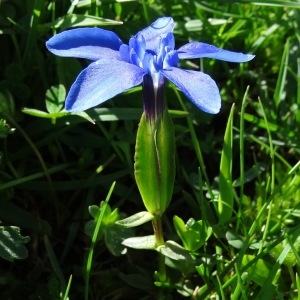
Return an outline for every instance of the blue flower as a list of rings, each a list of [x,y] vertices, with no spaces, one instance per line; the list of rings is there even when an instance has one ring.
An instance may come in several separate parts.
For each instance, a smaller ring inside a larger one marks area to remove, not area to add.
[[[65,110],[72,112],[79,112],[98,105],[120,93],[143,83],[144,107],[146,114],[159,113],[162,108],[163,89],[166,78],[174,84],[200,109],[209,113],[216,113],[220,110],[221,102],[219,91],[215,81],[209,76],[200,71],[186,70],[178,68],[179,59],[210,58],[239,63],[253,59],[254,55],[239,53],[223,50],[209,44],[198,42],[190,42],[176,50],[173,32],[174,22],[171,17],[161,17],[148,27],[142,30],[129,40],[129,45],[124,44],[117,35],[113,32],[98,28],[82,28],[69,30],[58,34],[49,39],[46,44],[47,48],[56,55],[70,57],[84,58],[94,61],[81,72],[71,87],[66,99]]]

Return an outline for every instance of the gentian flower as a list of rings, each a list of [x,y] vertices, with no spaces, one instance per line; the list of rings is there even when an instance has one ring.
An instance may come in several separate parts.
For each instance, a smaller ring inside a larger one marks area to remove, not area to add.
[[[98,28],[82,28],[69,30],[58,34],[49,39],[46,44],[47,48],[56,55],[70,57],[84,58],[95,61],[81,72],[71,87],[65,102],[65,110],[72,112],[79,112],[98,105],[120,93],[143,83],[144,110],[147,118],[155,118],[163,112],[163,88],[167,79],[177,86],[197,107],[206,112],[214,114],[220,111],[221,101],[219,91],[215,82],[210,76],[199,71],[179,69],[179,59],[212,58],[235,63],[247,62],[255,56],[220,49],[209,44],[198,42],[190,42],[176,50],[173,32],[174,22],[171,17],[161,17],[148,27],[142,30],[131,38],[128,45],[124,44],[114,32]]]

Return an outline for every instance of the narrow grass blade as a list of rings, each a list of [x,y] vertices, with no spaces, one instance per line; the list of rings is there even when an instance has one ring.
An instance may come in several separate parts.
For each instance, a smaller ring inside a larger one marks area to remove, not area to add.
[[[68,298],[69,291],[71,286],[72,280],[72,274],[69,279],[67,287],[63,297],[63,300],[67,300]]]
[[[17,186],[27,182],[33,181],[37,179],[42,178],[46,175],[45,174],[44,172],[37,172],[37,173],[26,176],[4,183],[0,185],[0,190],[3,190]],[[50,168],[47,170],[48,174],[51,174],[59,172],[65,169],[72,164],[63,164],[61,165],[60,165]]]
[[[300,300],[300,279],[298,274],[296,272],[296,286],[298,293],[297,298],[295,299]]]
[[[274,94],[274,100],[277,110],[280,103],[283,99],[282,96],[286,80],[287,71],[289,56],[290,44],[288,39],[285,45],[281,61],[280,68],[277,80],[277,82]]]
[[[239,145],[240,147],[240,197],[239,201],[242,202],[243,200],[244,193],[245,173],[245,161],[244,140],[245,137],[244,132],[244,128],[245,128],[244,124],[244,120],[246,105],[246,101],[249,89],[249,85],[245,92],[242,103],[240,115],[240,129],[239,127],[240,133]],[[239,227],[242,213],[242,207],[240,204],[238,207],[238,224],[237,228]]]
[[[94,250],[97,239],[105,212],[108,202],[111,196],[116,183],[115,181],[111,186],[106,198],[99,217],[95,228],[94,234],[93,234],[91,246],[89,250],[87,262],[86,266],[85,283],[85,298],[83,299],[87,300],[89,299],[88,294],[89,296],[89,281],[91,268]]]
[[[198,140],[196,132],[193,124],[192,119],[188,114],[187,117],[187,122],[189,131],[191,136],[192,142],[199,164],[201,173],[202,173],[205,180],[205,183],[206,187],[211,199],[214,199],[214,195],[212,191],[212,189],[209,182],[209,178],[207,174],[206,169],[203,158],[200,144]],[[183,111],[188,112],[188,111],[182,99],[178,90],[174,88],[173,90],[183,110]]]
[[[298,109],[300,106],[300,58],[298,58],[297,61],[297,101]],[[300,124],[300,109],[299,108],[297,112],[296,115],[296,119],[298,124]]]
[[[300,4],[296,2],[288,1],[273,0],[271,1],[267,0],[263,1],[247,0],[244,0],[240,2],[254,4],[255,5],[259,5],[264,6],[262,5],[269,6],[287,7],[291,7],[298,8],[300,7]],[[239,2],[240,1],[233,1],[235,2]]]
[[[24,62],[24,64],[26,67],[29,63],[30,55],[31,57],[36,41],[36,37],[38,33],[38,26],[44,3],[44,1],[42,0],[35,0],[32,8],[32,12],[31,17],[29,30],[27,39],[27,43],[25,49],[23,58]]]
[[[47,254],[50,261],[53,269],[60,283],[61,291],[65,291],[66,289],[66,284],[64,276],[61,268],[56,256],[54,252],[51,244],[49,240],[47,235],[45,235],[44,238],[44,242]]]
[[[233,203],[234,195],[233,197],[232,174],[232,151],[233,129],[233,116],[234,106],[232,106],[230,114],[228,119],[227,126],[225,132],[223,149],[221,154],[221,158],[219,180],[219,196],[217,204],[217,210],[219,218],[219,223],[224,223],[230,219],[232,214],[233,208]]]
[[[276,262],[273,266],[269,273],[268,278],[267,278],[262,286],[262,288],[260,291],[259,296],[258,294],[259,299],[265,299],[266,296],[270,296],[271,292],[275,293],[275,285],[277,285],[277,283],[280,277],[281,270],[280,268],[284,260],[290,251],[291,249],[291,245],[287,244],[280,255]]]

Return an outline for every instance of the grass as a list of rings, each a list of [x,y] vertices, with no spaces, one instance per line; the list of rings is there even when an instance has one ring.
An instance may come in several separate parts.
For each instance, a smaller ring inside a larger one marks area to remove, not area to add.
[[[67,1],[12,1],[0,1],[0,213],[1,299],[152,299],[158,297],[165,299],[299,299],[300,241],[299,236],[300,198],[300,123],[299,52],[300,4],[296,1],[112,1],[79,1],[76,6]],[[213,116],[199,111],[170,83],[167,88],[166,97],[175,128],[176,144],[176,175],[173,199],[163,219],[165,239],[183,246],[183,260],[166,257],[167,281],[162,281],[156,273],[158,262],[157,252],[127,248],[119,242],[128,237],[146,236],[153,233],[150,223],[126,230],[121,229],[114,222],[145,210],[135,183],[133,171],[135,139],[142,107],[141,88],[136,88],[80,115],[69,115],[61,111],[66,93],[77,75],[88,62],[71,58],[57,58],[46,50],[44,42],[54,34],[73,27],[98,26],[115,31],[125,43],[134,34],[162,15],[172,16],[176,22],[175,35],[177,48],[188,41],[199,40],[230,50],[256,54],[255,59],[249,63],[233,64],[207,59],[182,62],[182,67],[201,69],[217,81],[223,101],[221,112]]]

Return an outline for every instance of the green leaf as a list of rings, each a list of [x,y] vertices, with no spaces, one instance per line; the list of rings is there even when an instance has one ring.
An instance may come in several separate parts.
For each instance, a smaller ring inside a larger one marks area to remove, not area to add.
[[[138,226],[150,221],[153,220],[154,216],[150,213],[146,211],[144,211],[135,214],[127,218],[116,222],[116,224],[117,224],[123,227],[129,228]]]
[[[156,247],[156,239],[154,235],[150,235],[148,236],[138,237],[134,237],[126,239],[122,242],[123,245],[131,248],[138,249],[154,250]]]
[[[94,233],[97,223],[97,221],[93,220],[87,221],[84,227],[84,231],[87,236],[92,237]],[[103,238],[104,234],[104,226],[100,227],[96,240],[97,241],[101,240]]]
[[[105,230],[105,243],[107,247],[112,254],[116,256],[118,256],[126,254],[127,250],[124,244],[122,244],[124,240],[125,240],[133,236],[134,232],[129,228],[123,228],[120,226],[116,225],[112,224],[114,225],[108,226]]]
[[[27,108],[23,108],[22,111],[23,112],[30,115],[37,117],[46,118],[52,118],[50,117],[49,117],[49,113],[35,109]]]
[[[91,216],[96,220],[99,218],[100,214],[100,207],[96,205],[90,205],[88,209]]]
[[[14,131],[15,130],[8,125],[10,124],[7,124],[6,120],[2,119],[0,119],[0,139],[5,138],[10,134],[12,134]]]
[[[263,286],[270,273],[272,266],[271,264],[261,259],[258,259],[256,263],[252,264],[248,269],[247,267],[247,272],[250,279],[260,286]],[[247,264],[254,259],[255,259],[255,256],[251,255],[243,255],[242,265],[246,265]]]
[[[117,208],[111,211],[110,205],[104,202],[101,202],[100,207],[93,205],[89,207],[89,212],[94,220],[88,221],[85,225],[85,232],[88,236],[93,237],[98,220],[101,215],[102,220],[96,240],[99,241],[104,237],[105,243],[110,252],[114,255],[118,256],[126,253],[126,249],[122,243],[122,241],[132,236],[134,231],[129,228],[125,228],[120,226],[116,224],[116,220],[120,219],[120,214]]]
[[[234,196],[233,198],[232,175],[232,144],[233,138],[232,134],[233,128],[233,116],[234,106],[232,106],[225,131],[223,149],[222,148],[221,158],[219,180],[219,194],[217,210],[219,218],[219,223],[224,223],[230,219],[232,214],[233,208],[233,202]]]
[[[164,245],[157,247],[157,249],[156,250],[161,253],[165,256],[171,259],[176,260],[181,260],[189,262],[193,262],[193,260],[188,251],[181,246],[177,243],[173,241],[166,241]]]
[[[114,224],[115,220],[115,216],[111,217],[111,209],[109,204],[105,204],[105,202],[101,202],[100,206],[93,205],[89,207],[89,212],[91,216],[92,216],[94,220],[88,221],[85,226],[85,232],[88,236],[92,237],[94,233],[99,217],[100,218],[101,213],[102,211],[102,216],[101,225],[98,236],[97,235],[97,240],[101,239],[104,233],[104,230],[109,226]]]
[[[58,84],[60,85],[53,86],[49,89],[46,92],[46,107],[48,112],[51,113],[56,113],[61,111],[64,105],[65,98],[66,96],[66,92],[65,88],[62,84]]]
[[[213,231],[211,227],[208,227],[206,223],[202,220],[200,220],[196,221],[192,218],[187,221],[187,222],[186,226],[188,230],[188,232],[192,232],[191,237],[189,237],[189,241],[190,247],[189,251],[195,251],[202,247],[211,235]]]
[[[55,118],[59,118],[70,114],[70,113],[66,111],[62,111],[53,113],[49,113],[35,109],[27,108],[23,108],[22,111],[23,112],[30,115],[37,117],[52,119]]]
[[[296,256],[300,251],[300,237],[297,237],[293,243],[293,250],[289,243],[286,239],[284,240],[273,248],[272,248],[270,252],[273,257],[277,259],[278,261],[281,256],[282,262],[280,263],[282,263],[289,267],[289,268],[293,267],[296,263],[297,261]]]
[[[83,118],[94,124],[96,124],[95,123],[89,115],[85,112],[71,113],[64,110],[57,112],[53,113],[49,113],[35,109],[27,108],[23,108],[22,111],[23,112],[30,115],[37,117],[51,119],[54,123],[57,118],[59,118],[71,115],[78,116]]]
[[[229,244],[235,248],[240,249],[243,247],[244,243],[244,242],[243,238],[239,235],[232,231],[227,231],[226,233],[226,237],[228,241]]]
[[[111,210],[110,205],[104,202],[101,202],[100,206],[93,205],[89,207],[89,212],[91,216],[92,216],[94,220],[91,220],[86,223],[84,231],[88,236],[93,237],[97,223],[101,215],[101,225],[96,239],[97,241],[99,240],[103,237],[105,230],[109,225],[114,224],[115,220],[111,220]]]
[[[189,251],[193,252],[197,250],[205,244],[205,242],[212,233],[212,229],[211,227],[207,227],[205,223],[201,220],[200,221],[196,221],[192,218],[187,221],[186,225],[185,225],[182,219],[176,216],[174,216],[173,220],[174,226],[178,235],[182,241],[184,245],[185,249],[189,250]]]
[[[14,101],[13,97],[10,92],[5,88],[1,88],[0,97],[0,112],[4,117],[9,116],[13,116],[15,109]]]
[[[174,130],[172,122],[167,110],[165,110],[164,115],[153,121],[148,121],[143,113],[139,126],[136,140],[135,163],[135,178],[145,206],[148,211],[153,214],[163,214],[168,206],[172,196],[175,174],[175,145]]]
[[[167,257],[169,256],[164,256],[165,258],[165,265],[169,267],[176,270],[176,272],[179,271],[184,274],[187,274],[194,273],[195,269],[195,262],[192,260],[177,260]],[[160,278],[156,279],[159,280],[159,279]]]
[[[183,236],[184,234],[187,230],[185,226],[184,221],[179,217],[175,215],[173,218],[173,221],[175,229],[178,235],[181,239],[182,240],[183,240]]]
[[[13,261],[15,259],[23,259],[27,258],[28,254],[26,247],[22,244],[27,243],[28,243],[29,239],[29,237],[25,237],[21,236],[20,232],[20,228],[15,226],[0,226],[0,256],[4,259],[5,259],[9,261]]]
[[[100,206],[98,207],[95,205],[90,206],[89,209],[90,214],[91,214],[96,221],[97,221],[99,217],[102,210],[104,209],[105,203],[103,200],[100,204]],[[111,220],[111,209],[109,204],[107,204],[102,217],[102,222],[105,224],[114,223],[114,220]]]

